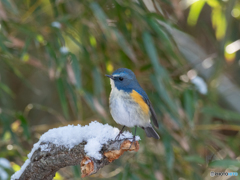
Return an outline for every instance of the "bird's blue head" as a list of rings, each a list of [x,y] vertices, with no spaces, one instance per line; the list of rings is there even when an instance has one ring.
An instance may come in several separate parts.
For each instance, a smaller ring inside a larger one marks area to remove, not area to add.
[[[116,70],[111,74],[113,75],[105,75],[111,79],[111,82],[112,88],[116,88],[115,87],[119,90],[130,91],[135,88],[139,87],[139,85],[136,78],[135,74],[130,70],[126,68],[120,68]]]

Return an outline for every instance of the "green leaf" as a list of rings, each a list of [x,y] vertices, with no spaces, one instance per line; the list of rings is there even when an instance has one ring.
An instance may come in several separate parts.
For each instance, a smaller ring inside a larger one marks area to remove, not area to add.
[[[47,43],[45,47],[46,49],[46,51],[50,57],[49,66],[51,69],[53,65],[52,64],[52,59],[55,60],[56,64],[59,65],[56,54],[52,46],[50,45],[52,44]]]
[[[195,109],[195,102],[194,91],[190,90],[186,90],[185,92],[184,90],[183,97],[183,105],[185,110],[190,124],[193,125],[193,120]]]
[[[110,32],[114,33],[117,39],[117,42],[124,52],[133,62],[137,62],[136,59],[134,52],[131,47],[128,43],[124,36],[123,36],[117,28],[110,28],[107,23],[107,20],[108,18],[102,9],[99,5],[98,3],[94,2],[93,1],[90,5],[91,8],[95,16],[99,21],[102,28],[107,36],[110,36],[111,34]]]
[[[221,5],[219,1],[217,0],[207,0],[207,3],[210,7],[214,8],[222,6]]]
[[[12,98],[15,97],[15,96],[11,89],[6,85],[0,82],[0,89],[1,89],[12,97]]]
[[[198,156],[185,156],[183,159],[189,162],[191,162],[203,164],[205,163],[205,161],[202,157]]]
[[[200,0],[195,2],[191,5],[188,17],[187,22],[190,26],[192,26],[196,25],[198,18],[203,7],[206,2],[205,0]]]
[[[227,26],[227,21],[225,15],[222,10],[221,8],[217,7],[212,9],[212,16],[211,18],[213,27],[215,30],[215,34],[217,39],[219,40],[223,38],[224,38],[226,32]]]
[[[153,84],[157,91],[161,101],[162,102],[165,104],[161,104],[161,108],[162,107],[168,111],[168,112],[174,120],[179,126],[181,126],[181,122],[179,121],[177,109],[176,105],[174,104],[172,99],[170,97],[165,87],[164,88],[164,84],[154,76],[151,76],[151,80]]]
[[[64,88],[64,84],[62,78],[58,78],[56,82],[57,84],[57,88],[60,99],[61,104],[63,111],[64,116],[68,119],[69,115],[68,110],[68,105],[66,97]]]
[[[95,16],[99,21],[101,26],[103,29],[103,30],[108,31],[108,27],[107,20],[108,18],[107,17],[100,6],[99,5],[98,3],[94,2],[93,1],[90,5],[91,8]]]
[[[235,112],[224,109],[217,106],[206,106],[201,109],[201,112],[207,115],[208,115],[219,118],[226,120],[233,120],[240,121],[240,114]]]
[[[114,29],[114,32],[117,38],[117,41],[119,45],[125,53],[132,61],[136,63],[137,62],[136,57],[134,53],[134,52],[131,47],[128,43],[124,36],[116,29]]]
[[[16,116],[21,122],[21,126],[23,129],[24,134],[28,140],[29,138],[30,140],[30,133],[28,123],[26,119],[21,112],[19,113],[17,113]]]
[[[212,167],[216,167],[229,168],[231,166],[235,166],[240,168],[240,161],[228,159],[223,159],[225,160],[216,160],[209,163],[209,166]]]
[[[164,137],[163,135],[163,144],[164,142],[165,152],[166,156],[165,156],[167,164],[168,169],[171,171],[173,167],[174,160],[174,156],[173,149],[171,143],[171,137],[169,135],[165,135]]]
[[[22,51],[21,56],[22,61],[26,62],[27,61],[29,60],[29,55],[28,58],[26,58],[28,54],[28,52],[27,54],[28,48],[30,44],[30,38],[28,38],[27,40],[26,38],[25,45]]]
[[[91,109],[95,111],[96,110],[93,102],[93,96],[89,93],[85,91],[83,95],[83,97],[87,103],[91,108]]]
[[[81,89],[82,85],[81,84],[81,75],[80,64],[77,59],[75,55],[71,53],[70,52],[71,57],[72,65],[71,63],[73,71],[75,76],[76,82],[76,84],[75,84],[78,90]]]
[[[92,35],[90,35],[89,39],[91,46],[96,48],[97,44],[96,38]]]
[[[70,93],[70,99],[71,97],[70,101],[73,102],[72,105],[73,108],[75,113],[76,117],[78,117],[78,102],[77,104],[78,99],[73,87],[68,83],[66,83],[67,88],[69,95]]]
[[[96,67],[94,67],[93,71],[93,75],[94,89],[95,95],[96,97],[100,97],[102,92],[103,92],[103,83],[102,76],[104,75],[100,74],[100,73],[99,69]]]
[[[154,69],[157,76],[158,77],[162,79],[163,78],[168,78],[165,80],[169,79],[167,75],[167,73],[164,68],[160,65],[158,55],[152,38],[149,32],[144,32],[143,35],[143,39],[145,48],[150,59]]]
[[[7,38],[1,34],[0,35],[0,50],[4,52],[9,53],[9,50],[4,43],[6,40],[7,42]]]
[[[14,143],[19,144],[17,138],[16,134],[12,131],[11,127],[12,117],[11,118],[5,114],[1,113],[0,114],[0,122],[2,122],[3,126],[3,134],[1,135],[2,137],[3,138],[6,133],[9,135],[14,142]]]
[[[182,62],[180,62],[180,57],[179,59],[180,54],[175,52],[174,48],[174,44],[173,40],[171,40],[170,36],[166,31],[166,30],[164,31],[163,27],[162,29],[158,22],[156,22],[156,19],[150,18],[152,19],[148,20],[149,25],[154,29],[157,34],[159,38],[159,40],[164,47],[163,51],[167,51],[167,55],[168,54],[174,59],[174,63],[178,62],[181,66]],[[164,23],[166,22],[162,22],[160,23]]]

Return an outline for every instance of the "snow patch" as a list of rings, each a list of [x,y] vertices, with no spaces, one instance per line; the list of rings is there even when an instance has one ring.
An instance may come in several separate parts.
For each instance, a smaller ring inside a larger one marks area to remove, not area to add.
[[[8,175],[6,171],[4,169],[0,168],[0,179],[3,180],[7,180],[9,176]]]
[[[0,158],[0,166],[2,166],[2,167],[10,169],[11,167],[10,163],[7,159],[3,158]]]
[[[7,169],[11,169],[11,167],[10,163],[7,159],[3,158],[0,158],[0,179],[3,180],[7,180],[9,178],[8,173],[4,170]]]
[[[91,160],[88,160],[84,162],[85,165],[91,162]]]
[[[61,23],[60,23],[56,21],[55,21],[51,23],[51,26],[59,29],[61,28]]]
[[[202,94],[207,94],[208,90],[206,82],[203,80],[204,79],[198,76],[195,76],[195,77],[191,79],[191,81],[196,87],[198,91]]]
[[[69,51],[70,50],[66,47],[64,46],[60,48],[60,52],[63,54],[67,54]]]

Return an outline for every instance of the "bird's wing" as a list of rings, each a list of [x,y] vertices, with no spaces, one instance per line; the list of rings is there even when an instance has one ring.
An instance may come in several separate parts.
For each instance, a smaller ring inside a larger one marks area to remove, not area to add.
[[[148,105],[149,106],[152,117],[153,124],[157,127],[159,127],[156,115],[155,111],[149,99],[147,99],[146,102]]]
[[[159,127],[156,114],[154,109],[147,95],[143,89],[141,88],[140,90],[140,87],[137,91],[142,97],[145,102],[148,106],[150,110],[152,118],[152,120],[153,124],[157,127]]]

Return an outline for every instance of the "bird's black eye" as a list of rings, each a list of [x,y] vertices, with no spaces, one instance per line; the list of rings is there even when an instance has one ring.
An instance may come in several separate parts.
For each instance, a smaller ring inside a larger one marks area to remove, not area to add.
[[[123,81],[123,78],[121,77],[118,78],[120,79],[118,80]]]

